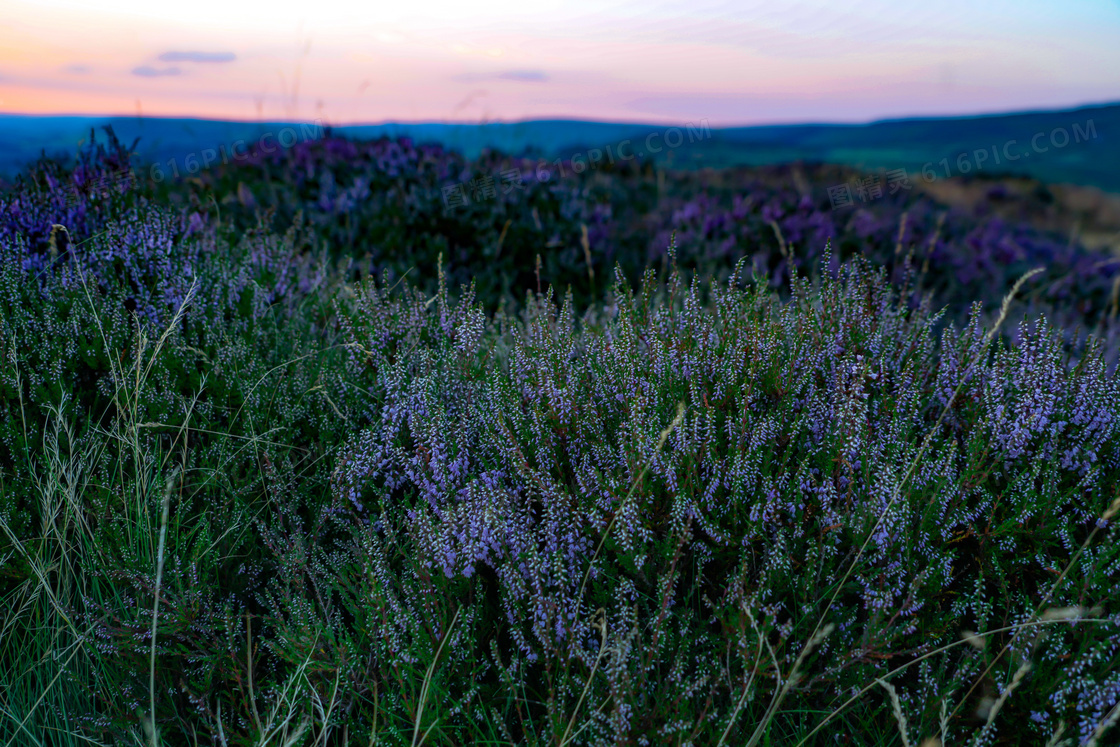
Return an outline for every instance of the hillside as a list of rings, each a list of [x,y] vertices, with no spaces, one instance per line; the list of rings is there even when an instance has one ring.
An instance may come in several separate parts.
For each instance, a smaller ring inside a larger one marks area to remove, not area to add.
[[[1067,183],[1120,193],[1120,103],[1065,110],[969,117],[884,120],[864,125],[808,124],[711,129],[702,118],[676,126],[576,121],[530,121],[515,123],[463,124],[399,123],[333,126],[332,133],[351,138],[408,137],[417,142],[434,142],[474,159],[487,147],[509,154],[535,153],[547,159],[583,157],[598,149],[604,163],[623,141],[631,141],[625,152],[640,160],[646,158],[678,168],[718,168],[809,161],[885,170],[904,169],[917,178],[924,173],[942,179],[976,173],[1021,175],[1047,183]],[[252,146],[262,135],[290,128],[300,142],[323,132],[304,123],[228,121],[123,117],[51,117],[0,115],[0,176],[11,177],[45,150],[50,155],[72,155],[91,129],[109,124],[126,144],[138,139],[139,162],[183,161],[191,152],[201,162],[205,148],[229,150],[240,139]]]

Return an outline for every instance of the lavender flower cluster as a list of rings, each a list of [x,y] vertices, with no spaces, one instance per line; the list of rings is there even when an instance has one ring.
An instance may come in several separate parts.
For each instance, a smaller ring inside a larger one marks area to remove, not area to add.
[[[1120,484],[1120,386],[1097,354],[1069,368],[1055,330],[1042,321],[1022,331],[1020,344],[986,349],[979,322],[935,340],[936,315],[901,305],[882,272],[857,261],[814,288],[796,277],[790,302],[780,305],[762,284],[743,289],[736,274],[726,286],[647,282],[635,296],[620,277],[608,302],[578,318],[570,298],[562,304],[538,295],[520,321],[487,318],[469,302],[392,293],[366,283],[349,322],[353,369],[369,396],[368,427],[351,438],[339,456],[335,487],[365,525],[357,551],[366,569],[368,604],[383,610],[373,630],[381,668],[419,659],[446,630],[446,611],[470,600],[451,642],[452,667],[497,667],[498,680],[539,689],[549,717],[558,718],[586,683],[545,675],[590,666],[606,650],[611,664],[590,683],[589,703],[613,698],[588,741],[695,736],[696,723],[671,725],[657,703],[675,702],[685,711],[725,719],[748,671],[726,650],[735,630],[746,649],[743,608],[757,610],[787,672],[819,614],[836,624],[837,632],[823,641],[804,698],[820,704],[886,673],[890,655],[916,656],[958,639],[962,628],[985,632],[1034,611],[1077,539],[1091,529]],[[1097,653],[1081,682],[1047,702],[1057,680],[1040,675],[1022,701],[1064,718],[1076,707],[1083,726],[1101,719],[1110,702],[1085,710],[1086,693],[1107,686],[1117,655]],[[967,677],[979,659],[954,652],[943,657],[941,679],[916,672],[902,682],[916,719],[936,724],[933,694],[950,679]],[[1051,604],[1077,604],[1082,591],[1103,602],[1117,550],[1101,545],[1094,560],[1059,588]],[[1068,641],[1040,650],[1038,666],[1057,675],[1076,646]],[[1100,643],[1116,636],[1120,618],[1113,614],[1107,626],[1077,634]],[[598,607],[606,612],[605,650],[593,622]],[[824,604],[854,561],[831,611]]]

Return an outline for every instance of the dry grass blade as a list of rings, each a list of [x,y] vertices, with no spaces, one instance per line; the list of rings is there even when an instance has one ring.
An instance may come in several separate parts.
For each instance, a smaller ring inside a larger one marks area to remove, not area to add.
[[[412,742],[412,747],[420,747],[427,735],[435,725],[435,722],[421,736],[419,731],[425,704],[433,675],[441,653],[450,636],[461,611],[461,607],[455,614],[427,670],[425,678],[422,684],[414,727]]]
[[[782,257],[788,260],[791,257],[779,226],[776,221],[770,220],[769,224],[773,230],[779,245],[780,252]]]
[[[170,497],[174,489],[175,481],[178,475],[178,467],[175,467],[168,478],[163,497],[160,532],[158,543],[157,558],[157,569],[155,582],[152,625],[149,670],[149,688],[150,704],[148,726],[148,732],[153,747],[157,747],[159,741],[155,710],[155,671],[156,643],[161,584],[164,567],[164,552],[169,512]]]
[[[898,234],[897,235],[896,244],[894,252],[897,257],[901,252],[902,246],[902,242],[905,232],[908,214],[904,211],[900,217]]]
[[[974,744],[981,745],[990,731],[997,715],[1012,693],[1019,685],[1031,668],[1030,660],[1023,662],[1017,670],[1010,683],[997,700],[989,707],[985,715],[986,721],[974,740]]]
[[[831,713],[797,744],[797,747],[804,745],[847,707],[855,702],[874,687],[874,683],[861,689]],[[941,647],[917,657],[913,660],[894,669],[884,675],[883,680],[891,677],[907,669],[912,666],[955,647],[968,644],[969,640],[960,640]],[[1061,621],[1043,621],[1037,620],[1021,624],[1003,627],[988,632],[983,635],[988,636],[1022,629],[1056,624]],[[1109,624],[1114,622],[1108,618],[1083,619],[1079,622]],[[942,732],[947,731],[947,726],[951,713],[947,715],[943,713],[941,718]]]
[[[983,650],[986,646],[986,639],[972,631],[968,630],[961,630],[961,639],[977,650]]]
[[[802,650],[794,664],[789,677],[785,679],[780,690],[776,692],[769,707],[764,714],[751,738],[747,743],[747,747],[754,747],[762,737],[765,729],[781,702],[799,679],[801,666],[804,661],[820,642],[834,631],[836,626],[830,622],[822,629],[818,630]],[[777,665],[776,659],[771,649],[771,655]]]
[[[1076,606],[1061,608],[1053,608],[1045,610],[1038,619],[1046,621],[1053,620],[1074,620],[1082,617],[1093,616],[1098,616],[1103,613],[1103,609],[1099,607],[1088,608]]]
[[[570,740],[568,736],[575,723],[580,706],[585,698],[599,664],[606,650],[607,627],[606,620],[606,612],[605,608],[599,608],[594,616],[598,619],[592,622],[592,626],[600,631],[601,638],[599,651],[586,683],[573,711],[572,716],[561,739],[560,747],[564,747]]]
[[[902,712],[900,703],[896,689],[888,682],[878,678],[876,682],[882,686],[888,692],[892,707],[892,710],[899,728],[900,734],[902,739],[903,747],[910,747],[908,735],[908,725],[905,716]]]
[[[1089,740],[1086,744],[1086,747],[1097,747],[1100,739],[1104,734],[1120,720],[1120,702],[1117,702],[1110,711],[1108,715],[1098,724]]]
[[[1060,720],[1055,730],[1044,747],[1059,747],[1066,743],[1061,739],[1067,728],[1065,721]]]
[[[764,641],[764,637],[758,629],[753,615],[749,608],[743,603],[742,608],[747,615],[758,637],[759,644],[755,659],[755,665],[746,684],[742,695],[739,700],[719,741],[716,747],[721,747],[726,742],[750,691],[751,686],[760,661]],[[774,665],[778,666],[776,660]]]
[[[1107,526],[1112,517],[1120,510],[1120,492],[1103,514],[1102,519],[1094,528],[1072,557],[1043,599],[1035,609],[1034,618],[1040,622],[1054,622],[1067,620],[1071,610],[1080,608],[1059,608],[1055,610],[1048,610],[1051,614],[1053,619],[1047,620],[1042,619],[1045,614],[1043,609],[1060,586],[1066,576],[1075,565],[1080,556],[1091,543],[1101,529]],[[1016,632],[1004,646],[968,691],[949,716],[954,715],[983,678],[993,669],[1003,654],[1008,651],[1018,633],[1016,628]]]

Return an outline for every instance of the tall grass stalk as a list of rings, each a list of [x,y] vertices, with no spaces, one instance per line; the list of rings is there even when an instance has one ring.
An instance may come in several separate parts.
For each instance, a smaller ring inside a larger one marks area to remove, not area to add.
[[[176,468],[168,478],[162,502],[161,522],[157,554],[157,565],[154,595],[149,666],[149,688],[150,702],[149,717],[151,742],[153,747],[157,747],[159,742],[155,708],[156,694],[155,678],[156,674],[156,646],[161,585],[164,567],[164,552],[169,512],[170,495],[173,491],[178,472]]]
[[[1098,725],[1086,744],[1086,747],[1097,747],[1100,743],[1101,737],[1120,720],[1120,702],[1118,702]]]
[[[5,605],[0,628],[0,650],[21,651],[23,661],[33,662],[25,672],[0,671],[2,700],[9,708],[0,709],[0,727],[11,721],[16,724],[5,747],[9,747],[23,736],[35,740],[29,726],[47,699],[65,712],[85,699],[80,687],[74,685],[84,676],[95,677],[85,656],[76,658],[79,653],[89,655],[83,644],[89,631],[81,629],[70,613],[78,598],[91,594],[92,582],[78,570],[81,557],[97,551],[80,505],[92,465],[98,461],[105,445],[90,445],[75,453],[76,438],[60,404],[48,406],[48,423],[42,438],[42,458],[35,460],[28,450],[26,465],[40,498],[41,526],[38,542],[20,541],[4,516],[0,514],[0,526],[11,545],[14,555],[21,558],[33,575],[13,591]],[[58,669],[48,682],[41,681],[43,662],[52,662]],[[54,620],[54,626],[31,627],[24,624],[34,619]],[[28,680],[37,684],[38,692],[27,692]],[[20,702],[25,694],[34,702]],[[62,680],[62,692],[55,689]]]
[[[762,633],[758,630],[754,615],[744,602],[742,608],[747,615],[758,639],[758,650],[755,657],[755,664],[745,685],[742,696],[738,700],[727,725],[716,747],[721,747],[726,742],[742,708],[749,696],[751,687],[761,659],[762,650],[765,639]]]
[[[599,650],[594,664],[572,714],[560,742],[560,747],[564,747],[570,741],[568,736],[577,718],[579,709],[587,693],[605,651],[607,634],[606,611],[603,607],[596,611],[597,622],[592,622],[592,626],[598,628],[601,637]]]
[[[421,688],[412,737],[412,747],[418,747],[422,745],[428,734],[435,727],[436,721],[421,736],[419,732],[426,700],[428,695],[435,668],[443,649],[451,635],[462,608],[459,608],[456,612],[433,657],[432,661],[427,670]]]

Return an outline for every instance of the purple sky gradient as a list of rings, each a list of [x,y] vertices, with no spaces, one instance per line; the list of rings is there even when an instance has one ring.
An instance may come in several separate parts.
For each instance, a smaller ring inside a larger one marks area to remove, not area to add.
[[[0,113],[134,114],[249,119],[319,119],[336,124],[393,121],[508,121],[555,118],[676,123],[706,119],[714,126],[799,122],[865,122],[882,118],[992,113],[1120,101],[1120,0],[887,2],[791,1],[594,2],[579,0],[377,3],[364,7],[339,0],[242,4],[211,0],[166,5],[145,0],[35,0],[0,0]]]

